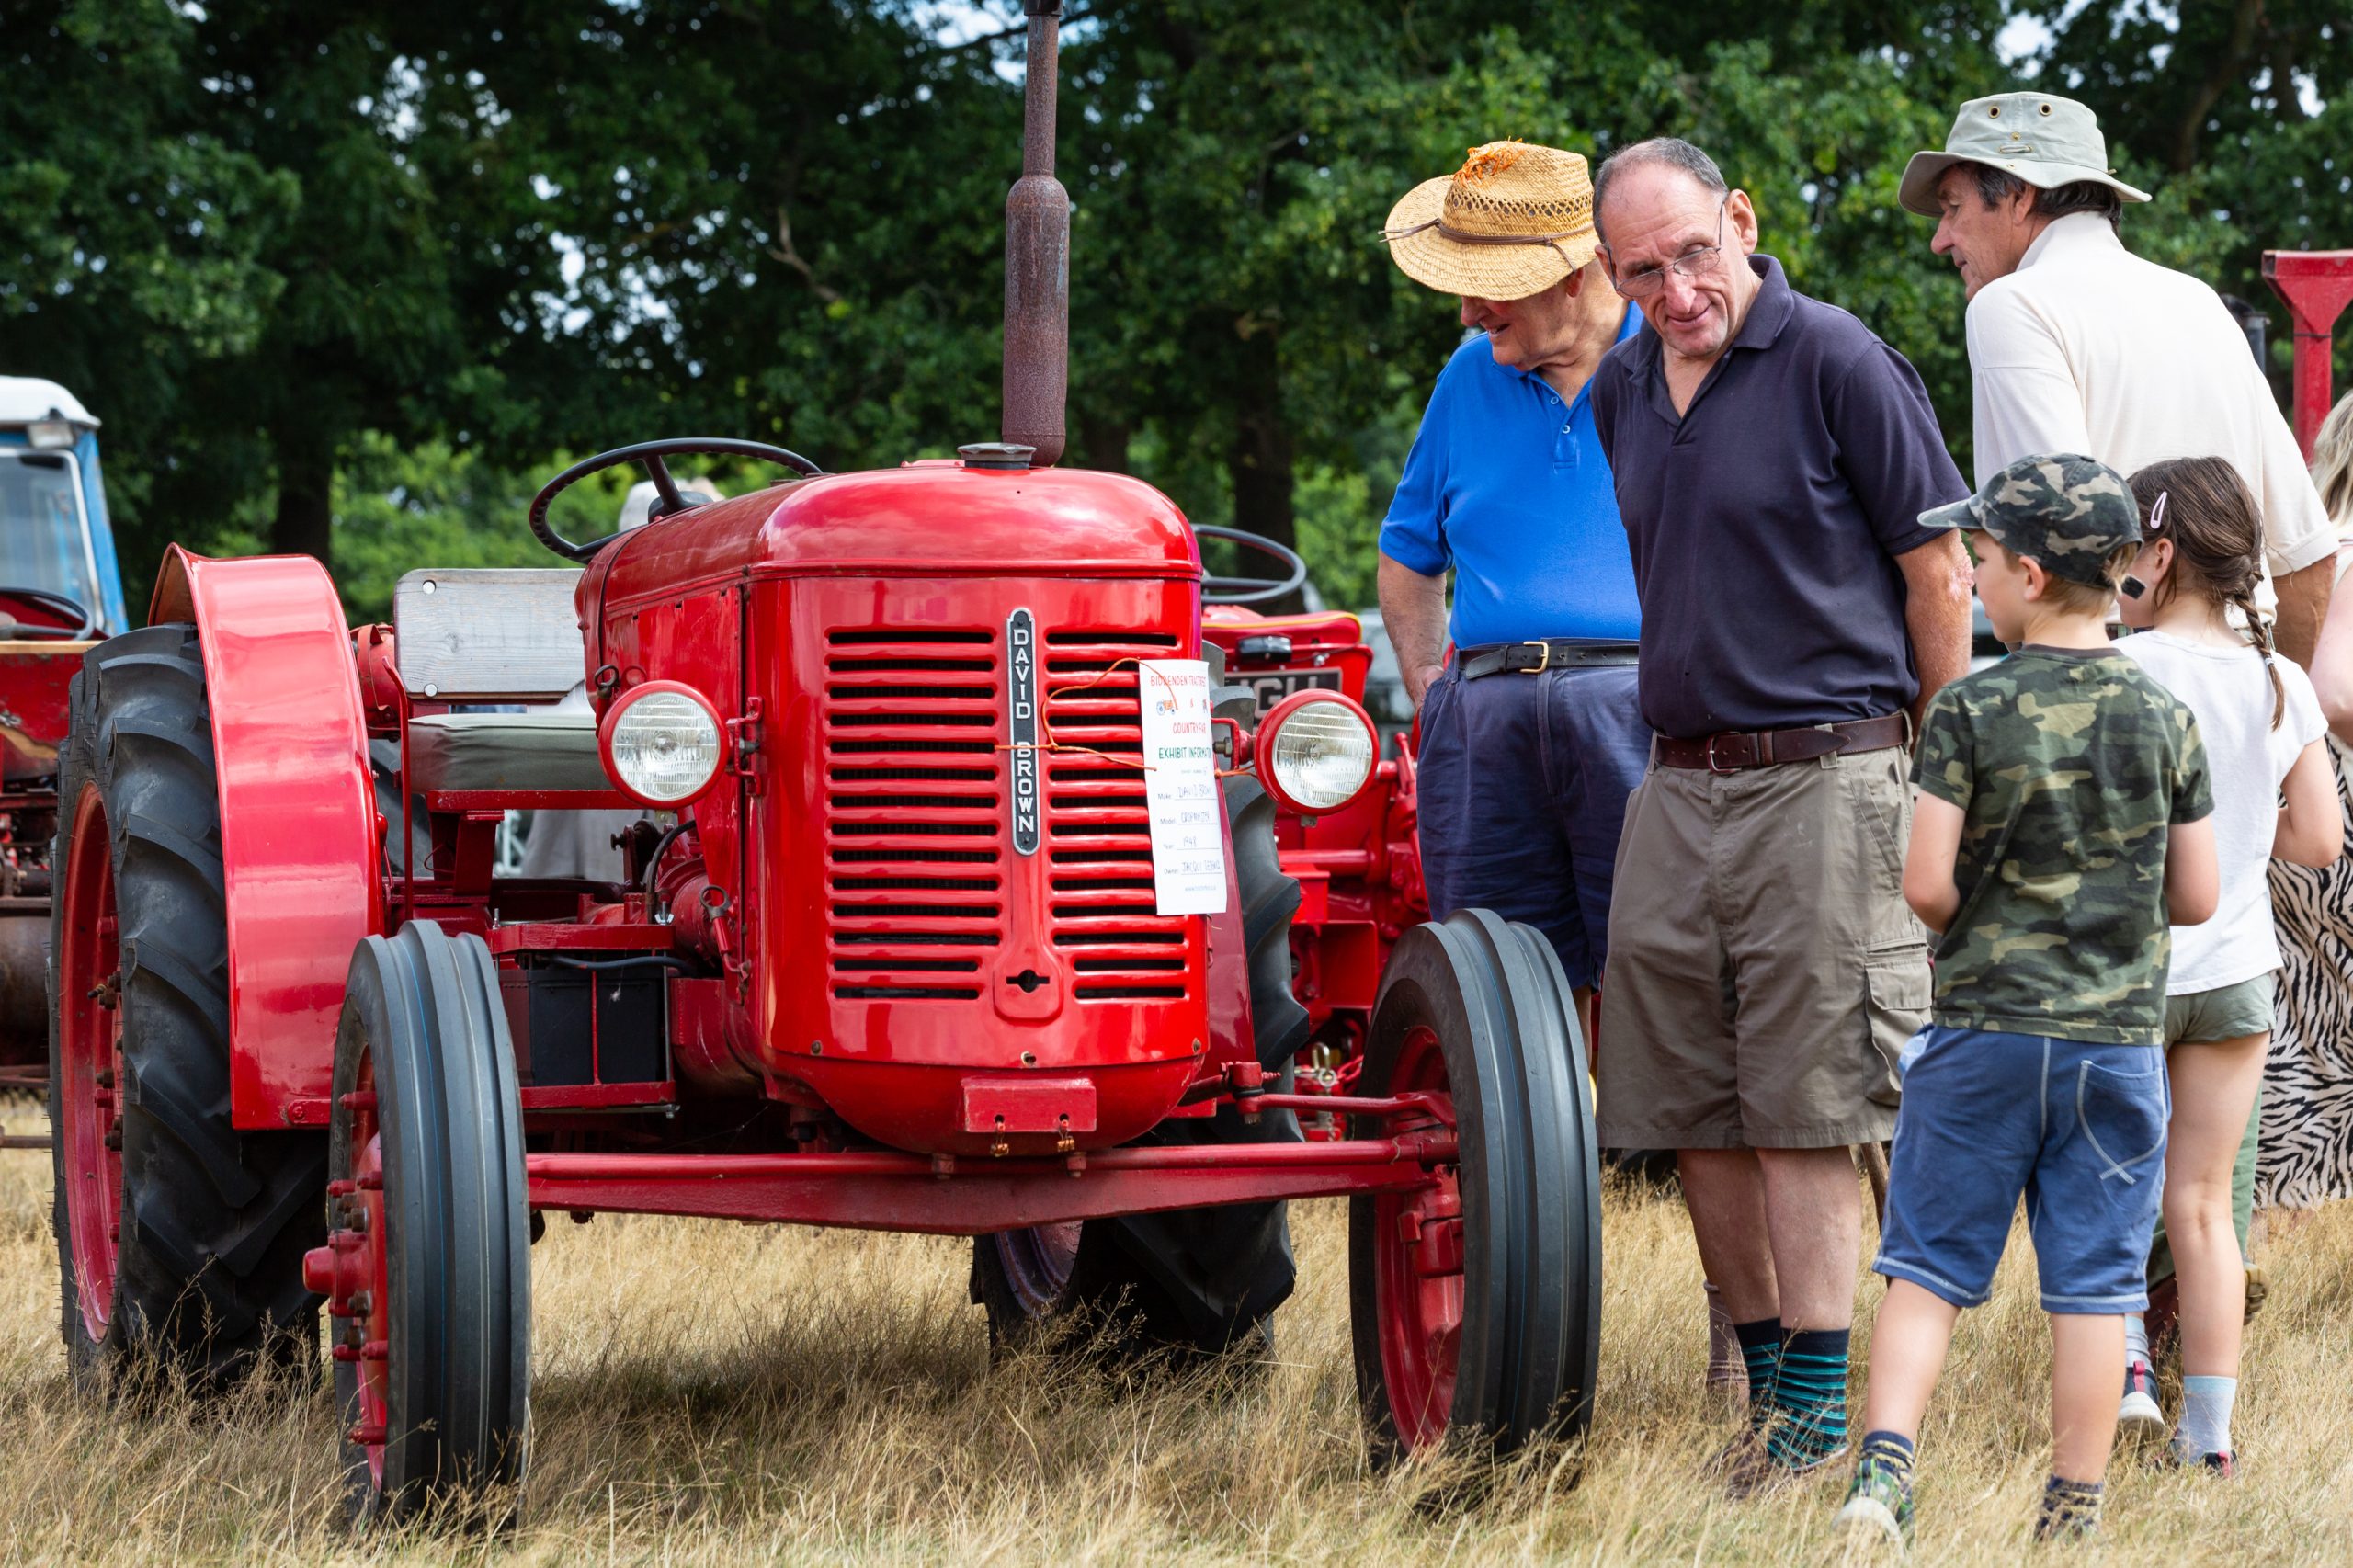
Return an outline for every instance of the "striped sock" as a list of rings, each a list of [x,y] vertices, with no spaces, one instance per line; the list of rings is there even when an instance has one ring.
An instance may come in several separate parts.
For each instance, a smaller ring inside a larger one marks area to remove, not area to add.
[[[1782,1328],[1777,1318],[1733,1324],[1746,1373],[1749,1425],[1752,1431],[1761,1433],[1770,1414],[1773,1388],[1780,1368],[1782,1350]]]
[[[2102,1483],[2064,1480],[2054,1473],[2049,1477],[2032,1532],[2037,1541],[2092,1536],[2097,1531],[2103,1489]]]
[[[1850,1331],[1843,1330],[1802,1330],[1789,1335],[1781,1348],[1779,1370],[1773,1394],[1774,1410],[1783,1418],[1771,1426],[1767,1439],[1773,1461],[1796,1468],[1816,1463],[1843,1449],[1847,1441],[1847,1405]]]

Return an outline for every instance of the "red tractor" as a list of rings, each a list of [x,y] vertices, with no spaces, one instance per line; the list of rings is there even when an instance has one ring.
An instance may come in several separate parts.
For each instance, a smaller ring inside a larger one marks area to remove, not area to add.
[[[1145,484],[1061,468],[1061,237],[1022,209],[1051,144],[1054,7],[1032,3],[1030,176],[1015,189],[1006,441],[891,471],[824,475],[783,449],[726,439],[623,448],[559,474],[533,503],[531,526],[579,571],[415,571],[401,582],[391,626],[347,627],[326,574],[309,558],[166,561],[146,627],[92,649],[76,677],[63,764],[52,995],[58,1235],[63,1333],[77,1380],[98,1385],[117,1362],[149,1354],[211,1387],[261,1360],[309,1355],[327,1313],[354,1513],[396,1517],[518,1477],[526,1448],[530,1249],[543,1210],[712,1216],[974,1236],[973,1289],[999,1344],[1084,1309],[1128,1346],[1213,1353],[1264,1335],[1292,1281],[1285,1200],[1347,1195],[1357,1375],[1377,1449],[1419,1449],[1454,1432],[1505,1449],[1583,1429],[1598,1345],[1599,1189],[1583,1043],[1549,946],[1478,911],[1418,924],[1425,914],[1413,830],[1412,759],[1379,759],[1355,622],[1205,608],[1195,531]],[[623,833],[619,881],[530,880],[499,875],[493,847],[503,812],[634,807],[657,813]],[[549,524],[548,504],[596,471],[640,462],[659,490],[655,521],[576,545]],[[756,459],[789,472],[772,487],[691,505],[666,461],[684,452]],[[1301,687],[1260,716],[1240,675]],[[1210,578],[1207,597],[1263,597],[1282,582]],[[585,678],[594,710],[558,707]]]

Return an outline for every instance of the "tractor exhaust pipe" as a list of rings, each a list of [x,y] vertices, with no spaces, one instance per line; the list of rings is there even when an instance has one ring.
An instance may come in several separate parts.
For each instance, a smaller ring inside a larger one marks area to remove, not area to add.
[[[1006,301],[1002,440],[1035,449],[1032,466],[1052,466],[1063,451],[1067,370],[1069,199],[1054,175],[1060,0],[1027,0],[1027,68],[1023,172],[1006,199]]]

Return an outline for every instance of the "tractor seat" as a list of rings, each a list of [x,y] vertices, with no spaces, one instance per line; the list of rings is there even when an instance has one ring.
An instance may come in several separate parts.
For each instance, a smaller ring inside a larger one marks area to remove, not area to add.
[[[609,793],[615,789],[604,771],[597,743],[597,717],[592,711],[543,710],[516,713],[454,713],[414,717],[407,727],[411,787],[430,794],[472,791],[552,791]]]

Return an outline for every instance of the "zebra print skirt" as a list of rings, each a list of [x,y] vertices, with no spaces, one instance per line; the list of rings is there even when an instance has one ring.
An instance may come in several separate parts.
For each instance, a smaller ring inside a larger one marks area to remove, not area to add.
[[[2353,1195],[2353,852],[2319,870],[2272,861],[2269,873],[2277,932],[2285,962],[2278,979],[2275,1027],[2266,1066],[2256,1198],[2258,1207],[2308,1208]],[[2330,739],[2348,849],[2353,849],[2353,790],[2347,775],[2353,755]]]

